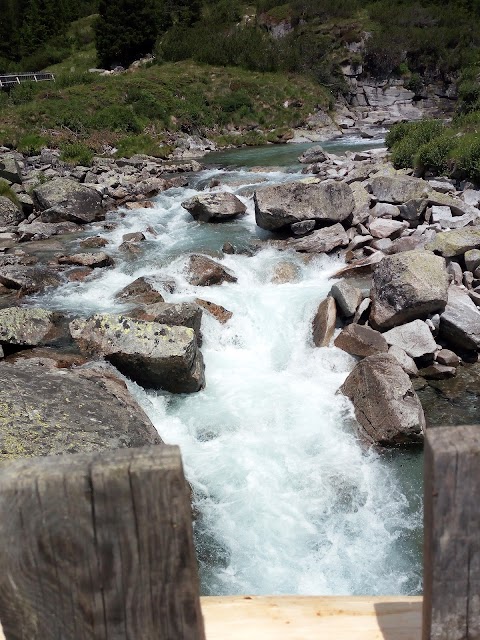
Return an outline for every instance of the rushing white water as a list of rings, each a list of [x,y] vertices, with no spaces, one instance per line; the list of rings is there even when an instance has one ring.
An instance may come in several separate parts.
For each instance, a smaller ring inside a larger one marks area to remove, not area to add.
[[[187,301],[200,296],[233,311],[233,318],[224,326],[205,313],[202,327],[207,386],[197,394],[176,396],[162,392],[147,391],[130,382],[130,387],[166,442],[180,445],[197,512],[195,531],[204,592],[210,594],[374,594],[419,592],[421,582],[417,542],[420,525],[419,487],[408,487],[397,460],[364,449],[356,438],[349,404],[337,391],[356,361],[337,348],[313,348],[310,335],[311,320],[318,304],[327,294],[333,282],[328,279],[341,264],[338,257],[323,257],[307,262],[300,256],[266,248],[251,256],[236,254],[219,259],[238,276],[238,283],[212,287],[191,287],[183,277],[184,258],[188,253],[202,251],[218,255],[224,240],[245,248],[257,232],[248,187],[219,187],[242,194],[250,213],[239,221],[218,225],[195,223],[179,204],[197,191],[193,189],[173,189],[156,198],[156,208],[130,212],[124,217],[114,214],[119,226],[104,235],[112,243],[108,248],[118,265],[83,283],[69,283],[47,299],[50,306],[85,315],[102,310],[123,310],[113,296],[138,276],[173,276],[178,284],[176,294],[165,294],[166,301]],[[212,176],[228,179],[283,181],[295,177],[285,173],[262,175],[257,173],[209,171],[198,176],[197,184],[207,184]],[[123,233],[142,230],[146,235],[141,257],[127,260],[112,248],[120,244]],[[297,281],[275,285],[270,280],[277,265],[287,261],[297,266]],[[158,235],[145,231],[150,226]]]

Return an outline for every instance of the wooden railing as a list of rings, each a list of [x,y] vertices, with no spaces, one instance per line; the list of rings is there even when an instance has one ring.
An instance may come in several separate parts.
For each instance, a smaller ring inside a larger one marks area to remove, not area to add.
[[[205,640],[222,640],[478,640],[480,636],[480,508],[478,501],[480,486],[480,426],[430,429],[427,434],[425,456],[425,525],[423,623],[422,618],[422,598],[272,597],[200,598],[192,534],[190,499],[178,448],[165,446],[23,460],[0,465],[0,618],[7,640]]]
[[[6,88],[10,88],[17,85],[28,82],[34,82],[55,81],[55,77],[53,73],[41,72],[34,73],[29,71],[28,73],[12,74],[0,75],[0,89]]]

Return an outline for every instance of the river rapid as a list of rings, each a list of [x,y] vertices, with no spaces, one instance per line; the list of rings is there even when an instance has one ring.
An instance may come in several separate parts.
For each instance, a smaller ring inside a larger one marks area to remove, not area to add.
[[[166,302],[192,301],[196,296],[219,304],[234,313],[232,319],[224,326],[205,312],[202,327],[207,386],[202,392],[186,396],[146,390],[128,381],[129,387],[166,442],[180,445],[186,473],[192,488],[196,518],[194,528],[204,595],[265,594],[417,594],[421,589],[422,486],[420,453],[383,453],[365,448],[356,437],[350,405],[337,391],[355,364],[355,359],[334,347],[314,349],[310,335],[312,317],[334,282],[330,277],[344,264],[337,254],[306,261],[302,255],[264,248],[252,255],[223,255],[220,248],[228,240],[240,252],[267,235],[255,226],[252,195],[259,180],[263,185],[298,179],[301,166],[294,160],[309,144],[230,151],[205,158],[212,167],[192,177],[188,188],[169,189],[154,200],[155,208],[109,214],[113,230],[97,229],[111,243],[106,247],[117,265],[84,282],[69,283],[37,302],[78,316],[103,311],[120,312],[128,308],[115,300],[115,294],[139,276],[176,279],[176,292],[164,294]],[[180,203],[208,186],[214,178],[221,184],[213,189],[234,192],[248,205],[248,214],[239,220],[216,225],[195,222]],[[236,274],[238,283],[209,287],[192,287],[182,274],[187,254],[202,252],[215,257]],[[128,257],[118,249],[125,233],[140,231],[147,236],[138,256]],[[278,268],[287,261],[295,275],[294,281],[278,284],[271,281]],[[329,145],[336,152],[374,146],[350,139]],[[257,165],[275,167],[274,172],[252,170]]]

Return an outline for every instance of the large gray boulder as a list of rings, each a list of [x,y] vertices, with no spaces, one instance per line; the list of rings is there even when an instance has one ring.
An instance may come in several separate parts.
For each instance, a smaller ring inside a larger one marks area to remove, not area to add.
[[[61,322],[63,318],[60,314],[40,308],[26,307],[11,307],[0,310],[0,344],[23,348],[29,346],[42,346],[55,343],[62,335]]]
[[[13,202],[8,198],[4,196],[0,196],[0,227],[4,227],[8,226],[17,225],[25,219],[25,216],[22,210]]]
[[[182,207],[188,211],[194,219],[203,222],[219,222],[231,220],[244,214],[248,208],[234,195],[225,191],[225,193],[205,193],[197,195],[186,201],[182,202]]]
[[[354,316],[355,313],[363,298],[362,291],[348,283],[345,279],[333,285],[331,289],[330,294],[335,300],[340,310],[343,317],[348,318]]]
[[[264,229],[274,231],[305,220],[316,220],[326,223],[336,223],[345,220],[354,211],[355,201],[350,186],[344,183],[329,180],[318,183],[292,182],[257,190],[254,195],[256,224]]]
[[[424,318],[430,313],[443,311],[447,302],[448,278],[444,259],[431,253],[424,251],[415,250],[384,257],[375,268],[371,293],[372,302],[371,323],[375,328],[388,329],[403,323],[419,318]]]
[[[92,222],[102,217],[102,200],[100,194],[95,190],[68,178],[57,178],[35,188],[33,192],[34,197],[39,207],[43,212],[41,218],[43,223],[51,223],[69,221],[82,224]]]
[[[370,181],[370,190],[374,197],[380,202],[384,202],[394,204],[403,204],[411,200],[421,200],[427,198],[431,191],[430,185],[425,181],[420,179],[407,176],[393,176],[383,175],[373,177]]]
[[[449,288],[448,295],[448,302],[444,312],[442,313],[440,321],[440,335],[450,344],[461,349],[474,350],[480,349],[480,312],[477,306],[473,302],[465,289],[453,285]]]
[[[335,346],[352,355],[361,357],[365,357],[379,353],[386,353],[388,350],[388,345],[385,339],[381,333],[368,327],[353,323],[344,328],[334,341]]]
[[[345,230],[341,224],[334,224],[334,225],[317,230],[307,236],[301,238],[288,240],[286,245],[298,252],[311,253],[328,253],[338,248],[345,247],[349,244],[349,239]]]
[[[472,227],[442,232],[437,234],[433,240],[426,245],[426,249],[439,254],[445,257],[452,257],[465,254],[468,251],[480,248],[480,226]]]
[[[193,329],[181,326],[170,326],[154,322],[135,320],[124,315],[98,314],[86,320],[78,319],[70,323],[70,332],[82,351],[90,355],[103,356],[124,374],[144,387],[164,389],[173,393],[191,393],[200,390],[205,384],[203,359],[199,350],[195,333]]]
[[[424,437],[425,419],[421,403],[412,386],[410,379],[393,355],[383,353],[370,356],[359,362],[341,387],[341,392],[349,398],[353,404],[361,436],[369,442],[388,447],[421,443]]]
[[[81,231],[81,227],[73,222],[49,223],[44,223],[35,221],[31,223],[24,222],[18,225],[18,231],[20,234],[20,241],[23,242],[31,240],[39,240],[48,239],[53,236],[73,233]]]
[[[4,179],[12,183],[18,184],[22,184],[21,171],[17,159],[17,154],[13,153],[5,153],[0,156],[0,178]]]
[[[298,161],[303,164],[310,164],[314,163],[323,162],[327,160],[327,156],[323,149],[320,145],[316,145],[311,147],[305,151],[298,157]]]
[[[100,451],[98,450],[161,444],[161,440],[153,425],[128,391],[125,383],[112,368],[107,366],[83,367],[72,370],[48,367],[45,360],[41,362],[27,361],[11,364],[6,362],[0,363],[0,385],[2,389],[2,401],[0,405],[0,460],[35,456]]]
[[[160,302],[153,304],[145,305],[128,313],[129,316],[136,319],[163,324],[170,326],[180,326],[193,328],[199,340],[201,333],[202,310],[198,304],[185,302],[179,303],[173,303]]]

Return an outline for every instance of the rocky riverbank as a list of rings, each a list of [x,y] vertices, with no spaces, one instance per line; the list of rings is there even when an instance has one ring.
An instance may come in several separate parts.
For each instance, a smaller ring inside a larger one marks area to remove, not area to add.
[[[98,225],[112,225],[105,217],[108,210],[121,205],[126,215],[135,215],[134,208],[150,206],[149,198],[173,186],[185,185],[199,163],[165,164],[145,156],[119,161],[96,159],[92,168],[67,167],[51,151],[30,159],[7,151],[0,155],[0,175],[9,187],[0,198],[0,342],[3,352],[0,374],[13,381],[19,376],[24,382],[7,384],[0,437],[2,457],[80,451],[95,448],[161,442],[155,430],[128,392],[121,374],[143,386],[179,393],[194,393],[208,383],[201,352],[201,318],[204,311],[226,324],[232,314],[226,309],[200,299],[192,303],[166,303],[162,294],[174,291],[177,283],[169,278],[154,284],[146,278],[136,278],[116,296],[129,307],[123,314],[98,314],[86,319],[33,307],[27,297],[70,280],[87,279],[115,264],[106,240],[98,235]],[[323,253],[341,254],[347,261],[328,297],[321,302],[312,322],[312,342],[319,348],[333,345],[360,359],[340,390],[353,402],[360,436],[370,443],[389,446],[421,443],[425,426],[424,412],[416,391],[431,383],[446,384],[477,358],[480,347],[480,192],[472,184],[454,183],[440,177],[418,178],[404,171],[394,171],[382,150],[352,153],[340,158],[315,147],[301,156],[305,177],[276,186],[257,186],[253,197],[257,225],[270,233],[255,250],[267,245],[304,254],[307,261]],[[183,203],[186,211],[202,224],[215,225],[246,215],[245,203],[215,184]],[[185,277],[193,286],[215,286],[236,281],[236,274],[208,255],[190,254],[185,260]],[[151,229],[124,236],[120,249],[134,258]],[[287,256],[273,281],[281,284],[295,277],[295,265],[290,264]],[[100,411],[84,399],[105,395],[105,407]],[[68,248],[75,237],[83,237],[74,253]],[[12,429],[11,416],[18,416],[22,428]],[[224,247],[225,254],[237,251],[231,242]]]

